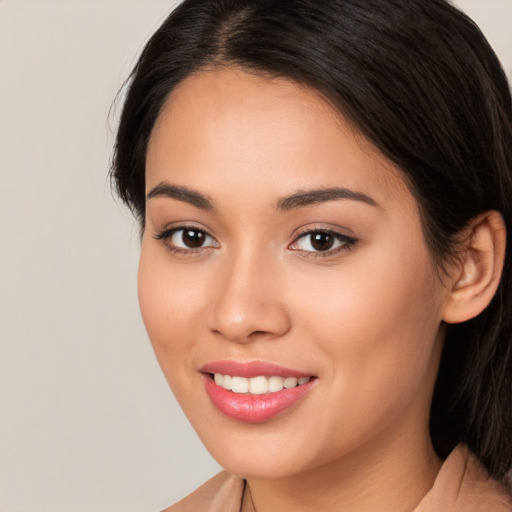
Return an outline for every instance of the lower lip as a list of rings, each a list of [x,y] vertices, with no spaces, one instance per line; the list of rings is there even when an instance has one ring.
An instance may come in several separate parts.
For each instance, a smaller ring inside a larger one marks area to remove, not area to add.
[[[286,389],[276,392],[259,395],[243,394],[239,394],[226,390],[215,383],[210,375],[203,374],[206,391],[214,406],[222,413],[228,417],[236,420],[248,423],[260,423],[271,419],[290,408],[300,400],[312,389],[315,384],[317,379],[313,378],[307,383],[290,389]]]

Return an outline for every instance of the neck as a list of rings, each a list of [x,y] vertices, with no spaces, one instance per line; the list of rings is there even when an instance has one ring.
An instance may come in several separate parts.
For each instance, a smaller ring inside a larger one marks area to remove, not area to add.
[[[364,449],[358,449],[334,461],[290,477],[274,479],[257,478],[248,480],[243,512],[269,512],[277,510],[281,512],[307,512],[314,510],[353,512],[410,512],[414,510],[433,484],[442,463],[433,450],[428,432],[420,436],[412,434],[407,438],[402,437],[393,444],[378,442],[367,444]]]

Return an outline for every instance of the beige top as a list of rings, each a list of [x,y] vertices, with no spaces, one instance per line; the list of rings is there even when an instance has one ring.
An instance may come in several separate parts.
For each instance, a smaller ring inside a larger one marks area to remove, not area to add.
[[[512,492],[502,484],[490,478],[488,474],[476,457],[470,453],[468,449],[463,446],[458,446],[443,464],[432,488],[413,512],[512,512]],[[245,485],[244,480],[222,471],[191,494],[163,512],[240,512]],[[250,512],[255,512],[252,508]]]

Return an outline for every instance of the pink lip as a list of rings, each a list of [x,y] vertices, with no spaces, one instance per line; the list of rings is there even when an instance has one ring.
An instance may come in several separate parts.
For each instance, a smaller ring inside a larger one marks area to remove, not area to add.
[[[269,420],[293,406],[316,385],[317,379],[313,377],[308,383],[289,389],[284,389],[278,392],[264,394],[260,395],[240,394],[229,391],[217,385],[209,374],[217,373],[240,376],[247,378],[259,376],[306,377],[310,375],[269,363],[258,362],[240,363],[232,361],[220,361],[203,366],[201,370],[206,391],[212,403],[218,410],[229,418],[248,423],[259,423]]]

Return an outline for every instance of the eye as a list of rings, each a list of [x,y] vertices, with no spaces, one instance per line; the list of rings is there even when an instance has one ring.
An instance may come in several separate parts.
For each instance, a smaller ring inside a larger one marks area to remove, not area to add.
[[[192,229],[187,228],[183,229],[178,229],[174,231],[168,241],[175,246],[181,248],[188,248],[193,249],[202,247],[212,240],[206,233],[197,229]]]
[[[211,236],[203,230],[193,227],[179,227],[166,230],[156,235],[155,238],[163,242],[166,247],[176,252],[185,252],[212,247],[218,247],[217,241]]]
[[[289,247],[291,249],[307,252],[320,253],[327,253],[331,254],[346,249],[355,244],[355,239],[342,234],[327,230],[316,230],[312,231],[309,231],[299,236]]]

